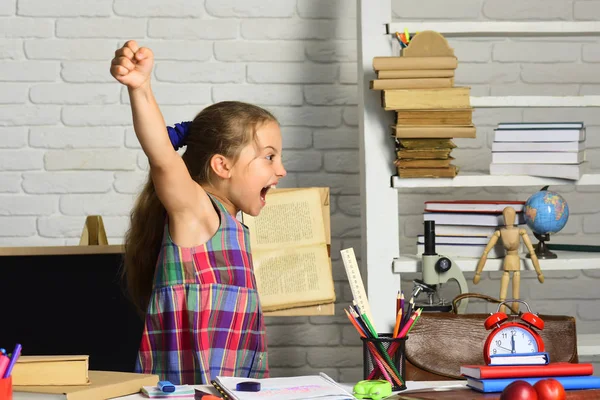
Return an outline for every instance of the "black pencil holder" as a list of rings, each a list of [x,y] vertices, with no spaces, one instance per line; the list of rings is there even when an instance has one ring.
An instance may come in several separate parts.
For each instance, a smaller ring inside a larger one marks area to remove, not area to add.
[[[363,371],[364,379],[367,380],[374,369],[380,370],[375,357],[371,352],[373,348],[377,351],[379,358],[381,358],[381,351],[388,353],[389,358],[400,375],[402,385],[398,385],[395,381],[392,380],[392,391],[400,391],[406,389],[405,380],[405,342],[408,337],[396,338],[392,338],[392,334],[379,334],[377,338],[368,338],[362,337],[363,347]],[[385,379],[384,375],[380,371],[371,379]],[[392,346],[396,347],[393,353],[389,354],[389,350]],[[369,346],[368,343],[371,343],[375,346]]]

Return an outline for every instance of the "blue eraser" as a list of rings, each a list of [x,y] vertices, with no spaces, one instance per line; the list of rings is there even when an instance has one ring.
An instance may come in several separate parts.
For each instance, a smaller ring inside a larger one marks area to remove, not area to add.
[[[160,390],[165,393],[171,393],[175,391],[175,385],[168,381],[159,381],[157,385]]]
[[[241,382],[237,383],[236,387],[236,391],[255,392],[257,392],[261,390],[261,386],[260,382],[250,381],[244,381],[246,382]]]

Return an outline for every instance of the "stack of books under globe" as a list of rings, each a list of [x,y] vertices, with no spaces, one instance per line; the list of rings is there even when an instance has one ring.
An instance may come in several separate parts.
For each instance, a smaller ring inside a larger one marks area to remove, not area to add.
[[[516,211],[516,217],[515,224],[524,226],[525,222],[523,212],[525,201],[468,200],[460,200],[456,201],[426,201],[423,216],[424,221],[430,220],[435,222],[435,248],[437,253],[453,257],[480,258],[493,233],[505,225],[502,213],[505,207],[510,206]],[[500,239],[488,254],[487,258],[501,258],[505,256],[505,250]],[[424,254],[424,235],[417,235],[417,255]]]
[[[538,123],[519,122],[515,123],[499,123],[494,133],[494,140],[492,146],[492,162],[490,166],[490,175],[527,175],[578,180],[587,166],[585,149],[586,129],[583,122],[552,122]]]

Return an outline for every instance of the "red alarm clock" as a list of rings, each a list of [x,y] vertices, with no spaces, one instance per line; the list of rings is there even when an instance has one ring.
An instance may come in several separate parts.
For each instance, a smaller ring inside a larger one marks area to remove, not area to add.
[[[544,321],[539,316],[531,312],[528,304],[521,300],[505,300],[499,304],[497,312],[492,314],[485,320],[484,325],[487,330],[492,329],[484,345],[483,353],[486,364],[490,364],[490,355],[501,354],[529,353],[544,352],[544,343],[537,330],[542,330],[544,327]],[[518,302],[526,305],[528,312],[522,313],[517,320],[508,321],[508,315],[499,311],[502,304],[510,302]]]

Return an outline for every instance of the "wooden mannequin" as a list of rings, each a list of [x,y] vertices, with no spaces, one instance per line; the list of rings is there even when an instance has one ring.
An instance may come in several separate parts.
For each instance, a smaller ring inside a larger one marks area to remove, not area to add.
[[[513,281],[512,285],[513,291],[512,299],[519,299],[520,279],[520,258],[518,252],[521,238],[528,249],[532,263],[537,273],[539,282],[543,284],[544,278],[534,248],[525,229],[518,228],[515,224],[516,211],[510,206],[504,208],[502,213],[504,218],[505,226],[495,231],[484,250],[482,255],[477,265],[473,283],[476,284],[480,281],[480,275],[487,260],[487,255],[501,237],[503,246],[506,250],[506,254],[503,260],[503,273],[501,281],[500,296],[501,302],[506,299],[510,277],[510,273],[513,273]],[[515,301],[512,305],[513,309],[518,312],[519,303]],[[505,313],[505,306],[501,305],[500,311]]]

